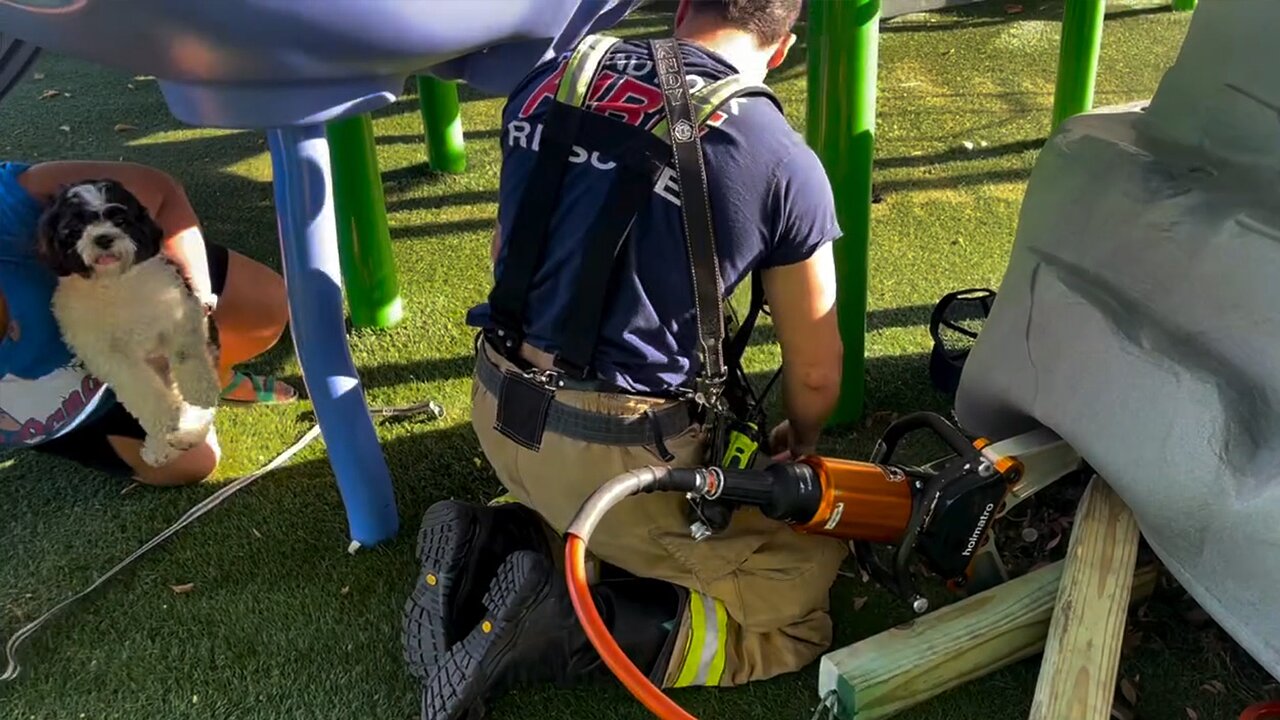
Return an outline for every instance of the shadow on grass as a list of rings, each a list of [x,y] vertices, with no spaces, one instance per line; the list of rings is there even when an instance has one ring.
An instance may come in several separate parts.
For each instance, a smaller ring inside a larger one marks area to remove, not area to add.
[[[416,133],[405,133],[403,134],[378,134],[376,138],[376,145],[417,144],[425,145],[425,135]],[[485,129],[464,129],[464,138],[466,142],[497,139],[501,133],[500,128],[487,128]]]
[[[430,240],[435,236],[477,232],[492,232],[496,219],[487,217],[453,220],[392,227],[388,230],[392,240]]]
[[[460,191],[447,194],[421,197],[394,198],[386,200],[389,213],[423,210],[436,210],[451,207],[470,205],[497,203],[499,193],[495,190]]]
[[[1030,152],[1038,152],[1047,141],[1047,137],[1013,142],[970,150],[958,149],[924,155],[878,158],[873,162],[878,169],[911,168],[924,167],[958,161],[968,161],[990,159]]]
[[[963,174],[954,174],[941,177],[926,177],[884,181],[876,183],[876,191],[886,195],[900,192],[926,190],[953,189],[990,184],[1026,182],[1029,178],[1032,168],[1014,168],[1016,169],[995,170]]]

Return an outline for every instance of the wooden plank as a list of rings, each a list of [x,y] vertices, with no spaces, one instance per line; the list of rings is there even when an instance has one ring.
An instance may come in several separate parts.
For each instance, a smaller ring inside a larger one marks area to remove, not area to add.
[[[823,656],[820,664],[819,697],[835,689],[838,699],[838,716],[844,720],[872,720],[887,718],[953,688],[1043,651],[1065,562],[1058,562],[937,610],[918,619]],[[1156,584],[1156,568],[1148,565],[1133,575],[1131,596],[1135,602],[1150,596]]]
[[[1140,532],[1131,510],[1102,478],[1095,476],[1081,501],[1074,524],[1058,596],[1047,639],[1041,670],[1029,718],[1033,720],[1108,720],[1111,711],[1129,603],[1130,584],[1124,580],[1132,574],[1136,559]]]

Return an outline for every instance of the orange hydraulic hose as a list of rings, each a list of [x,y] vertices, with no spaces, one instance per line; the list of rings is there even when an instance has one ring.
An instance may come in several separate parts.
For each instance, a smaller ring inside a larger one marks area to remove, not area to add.
[[[1240,717],[1240,720],[1265,720],[1269,718],[1280,718],[1280,701],[1257,704],[1246,709]]]
[[[592,599],[586,572],[586,543],[581,537],[568,532],[566,547],[566,572],[570,597],[577,616],[587,636],[612,672],[636,699],[661,720],[697,720],[655,686],[630,660],[618,645],[606,627]]]

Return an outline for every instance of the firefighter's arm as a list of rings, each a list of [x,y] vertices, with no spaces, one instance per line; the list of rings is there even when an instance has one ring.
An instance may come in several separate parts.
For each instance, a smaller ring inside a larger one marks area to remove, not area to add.
[[[780,430],[790,448],[773,448],[797,455],[814,452],[822,429],[835,407],[841,383],[843,350],[838,328],[836,306],[836,273],[831,243],[826,243],[807,259],[801,262],[767,269],[761,274],[782,356],[782,381],[785,415],[788,421]]]

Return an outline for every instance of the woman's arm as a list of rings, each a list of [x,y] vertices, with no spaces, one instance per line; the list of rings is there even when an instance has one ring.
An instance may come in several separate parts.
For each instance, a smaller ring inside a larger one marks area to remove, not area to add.
[[[135,195],[166,234],[162,251],[181,268],[201,299],[211,302],[215,299],[212,293],[203,238],[195,212],[181,185],[175,178],[156,168],[135,163],[80,161],[58,161],[34,165],[19,177],[19,182],[40,204],[48,203],[64,186],[88,180],[109,179],[119,182]]]

